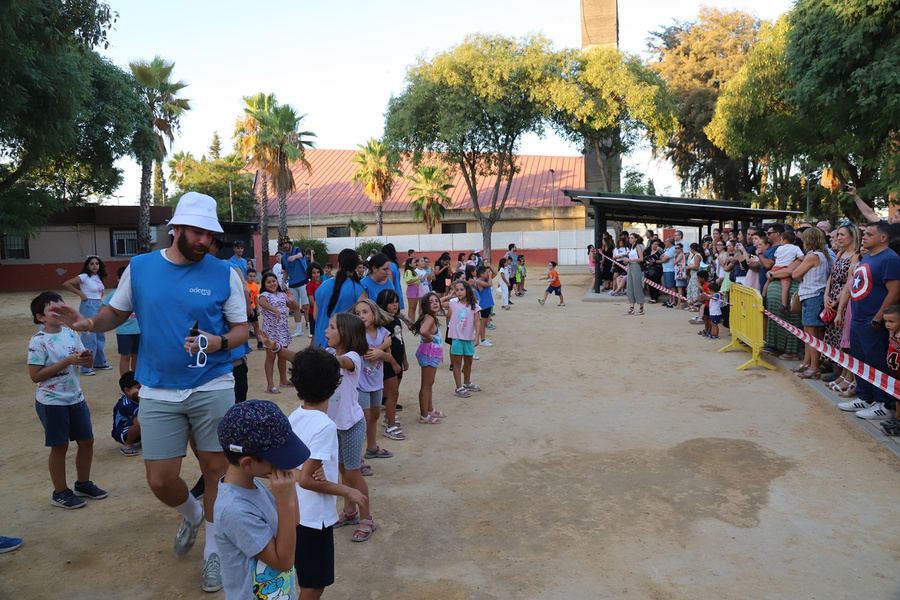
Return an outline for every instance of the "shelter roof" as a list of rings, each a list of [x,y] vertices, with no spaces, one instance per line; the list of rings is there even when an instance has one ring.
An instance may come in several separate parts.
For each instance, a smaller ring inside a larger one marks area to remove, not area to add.
[[[765,220],[774,220],[783,221],[790,216],[800,216],[802,212],[773,209],[755,209],[736,201],[626,194],[574,189],[563,189],[562,193],[571,200],[600,211],[607,220],[665,223],[674,225],[695,226],[707,225],[722,221],[738,221],[759,223]]]
[[[371,212],[372,201],[365,195],[362,184],[352,182],[357,165],[352,159],[357,150],[306,149],[305,155],[312,167],[310,174],[299,164],[292,168],[297,190],[287,195],[287,213],[305,215],[309,211],[314,214]],[[582,156],[569,157],[517,155],[520,172],[513,177],[506,208],[550,208],[553,200],[553,190],[568,187],[584,186],[584,160]],[[384,211],[408,211],[410,202],[408,192],[411,182],[406,178],[414,173],[410,163],[404,159],[401,166],[402,177],[395,179],[390,199],[384,205]],[[473,204],[461,172],[452,173],[453,188],[449,192],[452,202],[451,209],[473,209]],[[495,178],[482,179],[478,192],[483,208],[489,200]],[[277,214],[277,200],[270,190],[269,214]],[[555,201],[557,205],[566,201],[558,193]],[[309,197],[307,193],[307,181],[309,185]],[[550,169],[556,171],[551,177]]]

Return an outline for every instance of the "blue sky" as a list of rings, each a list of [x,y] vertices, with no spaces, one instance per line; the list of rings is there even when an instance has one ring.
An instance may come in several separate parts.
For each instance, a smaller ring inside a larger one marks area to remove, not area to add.
[[[280,103],[289,103],[306,115],[302,127],[317,134],[317,148],[349,149],[383,133],[383,117],[390,95],[402,92],[405,69],[420,55],[430,56],[457,44],[469,33],[497,33],[517,36],[540,31],[559,48],[581,46],[580,0],[459,0],[447,5],[408,0],[321,2],[279,0],[259,4],[233,1],[181,1],[107,0],[120,17],[110,35],[110,48],[101,52],[122,67],[135,60],[150,60],[155,54],[176,63],[173,77],[189,84],[182,96],[191,100],[192,110],[183,117],[181,131],[169,153],[185,150],[199,156],[205,152],[215,130],[230,147],[230,136],[243,107],[242,96],[263,92],[276,94]],[[693,20],[699,12],[700,2],[648,0],[619,3],[620,49],[641,54],[649,32],[678,20]],[[623,162],[646,172],[657,181],[657,191],[678,194],[677,182],[667,164],[650,160],[649,152],[637,152]],[[760,0],[755,3],[711,0],[702,4],[727,9],[738,8],[772,20],[790,8],[788,0]],[[577,155],[578,151],[550,132],[543,139],[531,135],[523,141],[520,151],[526,154]],[[139,167],[131,160],[121,162],[126,180],[110,203],[134,204],[139,194]]]

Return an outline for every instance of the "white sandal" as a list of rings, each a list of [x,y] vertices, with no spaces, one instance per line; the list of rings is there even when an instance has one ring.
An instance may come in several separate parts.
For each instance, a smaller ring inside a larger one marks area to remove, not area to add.
[[[405,435],[398,424],[387,428],[382,434],[390,439],[399,441],[407,439]]]

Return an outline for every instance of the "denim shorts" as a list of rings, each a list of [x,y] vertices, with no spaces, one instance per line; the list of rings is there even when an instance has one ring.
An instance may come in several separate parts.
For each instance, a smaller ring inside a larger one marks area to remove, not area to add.
[[[366,391],[358,390],[358,401],[362,409],[367,409],[381,406],[383,395],[383,388],[375,391]]]
[[[666,272],[663,272],[663,278],[664,286],[670,289],[676,287],[675,275],[674,271],[670,271]]]
[[[821,320],[819,316],[824,306],[824,292],[814,297],[806,299],[801,301],[801,324],[806,327],[824,327],[825,323]]]

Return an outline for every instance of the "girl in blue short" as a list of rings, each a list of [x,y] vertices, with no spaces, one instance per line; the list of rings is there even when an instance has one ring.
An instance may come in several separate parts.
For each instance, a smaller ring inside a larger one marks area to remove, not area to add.
[[[422,313],[419,318],[410,328],[413,333],[420,336],[420,343],[415,355],[421,370],[421,381],[419,393],[419,422],[423,424],[440,424],[446,416],[443,412],[436,410],[433,405],[433,386],[437,368],[443,361],[443,352],[442,343],[438,321],[438,313],[441,309],[441,300],[436,292],[428,292],[421,300]]]
[[[63,283],[63,287],[75,294],[82,300],[78,310],[85,318],[90,318],[96,315],[102,305],[102,295],[105,288],[105,281],[108,276],[106,267],[102,260],[96,255],[91,255],[87,258],[79,275]],[[94,376],[94,369],[109,370],[113,368],[108,365],[105,353],[106,333],[97,333],[81,332],[81,338],[85,349],[91,350],[93,354],[93,368],[87,367],[82,367],[81,371],[83,375]]]

